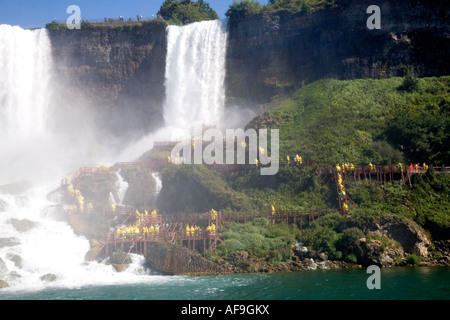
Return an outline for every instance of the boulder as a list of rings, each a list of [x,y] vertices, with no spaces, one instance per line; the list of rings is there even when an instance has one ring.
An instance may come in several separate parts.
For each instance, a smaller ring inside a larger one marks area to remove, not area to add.
[[[8,222],[13,225],[16,230],[20,232],[25,232],[30,230],[36,226],[38,224],[35,222],[31,221],[27,219],[23,219],[19,220],[20,219],[11,218]]]
[[[21,257],[22,256],[20,256],[16,254],[8,253],[6,257],[7,258],[11,261],[14,262],[15,266],[20,269],[22,268],[23,261]]]
[[[46,274],[40,277],[41,280],[45,282],[52,282],[56,281],[57,278],[55,274],[49,273],[47,274]]]
[[[149,245],[146,256],[145,263],[147,267],[153,270],[166,275],[209,275],[222,273],[225,271],[223,267],[211,261],[204,258],[197,252],[189,250],[183,247],[177,246],[167,243],[156,243],[156,242]]]
[[[405,252],[419,254],[423,257],[427,256],[428,252],[427,248],[431,245],[431,242],[425,234],[416,223],[396,216],[389,215],[372,218],[357,219],[351,218],[343,222],[338,226],[338,230],[342,231],[348,228],[355,227],[359,228],[366,234],[371,234],[391,239],[400,243]]]
[[[122,272],[124,271],[128,268],[128,264],[117,264],[113,263],[115,264],[111,264],[117,273],[118,272]]]
[[[126,265],[131,263],[132,262],[130,257],[126,252],[122,251],[116,251],[115,253],[114,251],[108,261],[108,263],[115,265]]]
[[[13,237],[10,237],[6,238],[0,238],[0,248],[5,247],[10,247],[15,246],[20,244],[20,243],[19,239]]]
[[[360,244],[362,251],[357,257],[358,259],[364,266],[375,265],[386,267],[392,266],[396,261],[401,261],[405,259],[406,254],[402,248],[393,246],[393,245],[385,247],[381,241],[377,240],[368,240],[365,238],[360,239]]]

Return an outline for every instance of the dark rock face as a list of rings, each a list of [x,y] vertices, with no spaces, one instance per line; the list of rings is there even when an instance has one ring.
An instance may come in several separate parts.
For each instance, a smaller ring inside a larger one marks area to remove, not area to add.
[[[54,68],[57,91],[53,99],[58,122],[54,124],[58,128],[66,123],[63,119],[74,121],[79,119],[80,127],[83,123],[94,121],[97,126],[104,128],[106,132],[114,132],[121,138],[128,133],[142,133],[161,123],[162,117],[162,103],[164,99],[164,82],[166,47],[165,23],[156,23],[142,26],[115,28],[100,27],[77,30],[67,30],[51,31],[50,36],[53,49]]]
[[[302,86],[322,78],[352,79],[359,78],[384,78],[403,75],[405,66],[411,66],[415,76],[430,76],[449,75],[450,67],[446,60],[450,47],[449,24],[448,26],[449,5],[438,1],[412,0],[397,2],[379,0],[376,4],[381,8],[381,30],[368,30],[366,22],[370,15],[365,12],[372,2],[351,0],[337,2],[339,6],[322,10],[314,13],[302,13],[292,14],[286,11],[254,15],[242,22],[230,22],[229,46],[227,53],[227,86],[228,104],[245,105],[268,103],[272,97],[285,95]]]
[[[342,230],[353,227],[357,227],[367,234],[372,234],[389,238],[400,243],[405,252],[414,253],[424,257],[428,255],[428,247],[432,244],[428,238],[415,223],[406,220],[395,216],[384,216],[373,219],[348,219],[340,224],[339,229]]]
[[[168,244],[153,243],[147,248],[146,261],[146,266],[155,271],[167,275],[208,275],[217,274],[223,272],[223,268],[219,265],[211,261],[204,258],[199,254],[182,247],[176,246],[172,246]]]

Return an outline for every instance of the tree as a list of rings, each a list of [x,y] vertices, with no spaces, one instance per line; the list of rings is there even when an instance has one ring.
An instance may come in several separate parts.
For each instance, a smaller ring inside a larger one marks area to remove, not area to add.
[[[241,1],[234,0],[225,15],[236,21],[240,21],[245,19],[248,15],[250,15],[258,13],[262,11],[263,7],[258,1],[252,0],[239,0]]]
[[[219,18],[216,12],[210,7],[208,3],[202,0],[198,0],[197,2],[190,0],[165,0],[160,9],[158,13],[166,20],[170,21],[173,24],[183,25],[195,22],[209,20],[214,20]]]

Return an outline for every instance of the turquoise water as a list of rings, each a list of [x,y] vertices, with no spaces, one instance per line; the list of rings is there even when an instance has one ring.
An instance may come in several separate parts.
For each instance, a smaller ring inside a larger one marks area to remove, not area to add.
[[[149,276],[148,281],[140,283],[100,286],[87,286],[70,288],[50,287],[36,291],[25,290],[17,291],[12,288],[0,289],[0,299],[5,300],[304,300],[368,300],[410,300],[415,299],[448,300],[450,296],[450,267],[423,267],[407,268],[397,268],[381,269],[381,290],[369,290],[365,284],[369,276],[365,269],[349,270],[326,270],[304,271],[289,273],[261,274],[246,274],[198,277],[178,276]]]

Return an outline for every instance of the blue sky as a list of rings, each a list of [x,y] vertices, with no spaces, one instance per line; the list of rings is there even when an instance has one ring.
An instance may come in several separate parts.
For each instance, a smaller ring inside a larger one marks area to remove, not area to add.
[[[0,0],[0,24],[18,25],[23,28],[33,28],[44,27],[46,23],[50,22],[55,19],[64,21],[70,16],[66,12],[68,5],[79,5],[82,17],[89,19],[118,18],[121,14],[126,18],[135,18],[138,13],[146,18],[156,14],[164,0],[43,0],[39,1],[33,0]],[[206,0],[210,5],[218,14],[220,18],[224,18],[224,15],[233,0]],[[267,3],[267,0],[257,0],[263,4]]]

